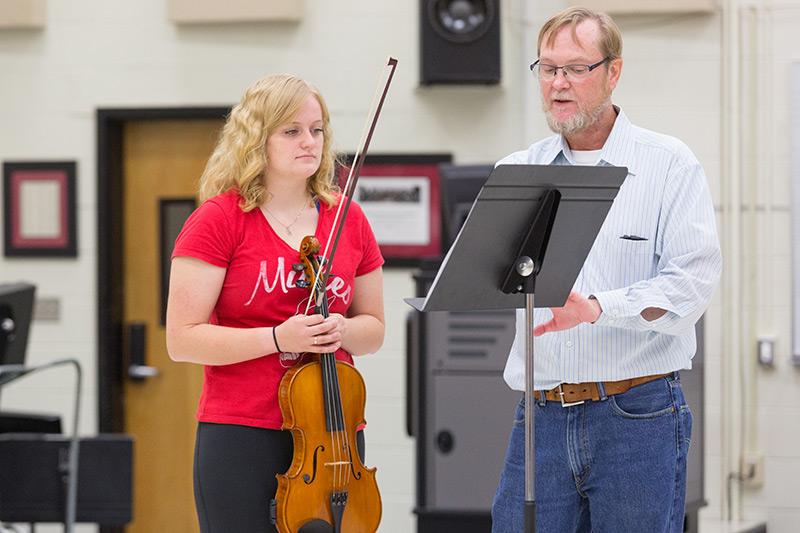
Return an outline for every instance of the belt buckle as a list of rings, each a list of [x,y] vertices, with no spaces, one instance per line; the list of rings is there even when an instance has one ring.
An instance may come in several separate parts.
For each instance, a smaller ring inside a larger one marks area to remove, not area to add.
[[[585,400],[581,400],[576,402],[565,402],[565,395],[563,391],[562,384],[559,384],[557,388],[558,389],[558,393],[560,397],[561,406],[565,408],[567,407],[579,405],[585,403]]]

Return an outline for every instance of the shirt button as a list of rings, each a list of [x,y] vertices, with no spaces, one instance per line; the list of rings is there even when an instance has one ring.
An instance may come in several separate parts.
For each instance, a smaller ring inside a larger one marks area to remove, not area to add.
[[[571,348],[573,344],[572,341],[566,341],[566,347]]]

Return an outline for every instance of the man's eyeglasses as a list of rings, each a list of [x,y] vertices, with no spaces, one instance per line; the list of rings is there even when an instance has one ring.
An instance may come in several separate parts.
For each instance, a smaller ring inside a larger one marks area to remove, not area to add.
[[[584,78],[593,70],[611,60],[611,57],[606,57],[598,62],[590,65],[580,64],[575,64],[560,66],[551,65],[542,63],[538,60],[530,65],[530,69],[535,76],[544,81],[551,81],[555,79],[559,69],[562,70],[566,78],[576,80]]]

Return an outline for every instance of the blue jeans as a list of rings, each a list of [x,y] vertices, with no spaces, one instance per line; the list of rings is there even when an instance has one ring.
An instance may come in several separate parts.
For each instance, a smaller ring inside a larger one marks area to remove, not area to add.
[[[684,503],[686,484],[686,459],[691,437],[692,416],[686,403],[677,373],[671,376],[636,386],[623,393],[601,399],[566,408],[557,402],[538,401],[535,410],[535,492],[537,533],[593,532],[600,533],[678,533],[683,531]],[[503,470],[492,507],[493,533],[520,533],[524,531],[524,398],[517,407]]]

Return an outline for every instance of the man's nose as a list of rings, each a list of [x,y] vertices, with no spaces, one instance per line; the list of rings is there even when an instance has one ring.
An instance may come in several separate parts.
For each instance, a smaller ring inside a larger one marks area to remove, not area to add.
[[[565,88],[570,85],[570,81],[567,76],[566,72],[563,70],[561,70],[556,72],[555,76],[551,83],[552,86],[557,89],[561,88]]]

